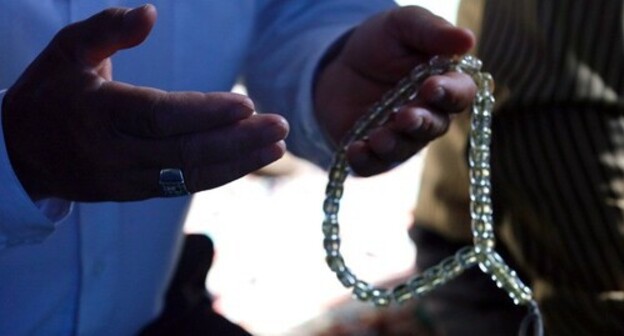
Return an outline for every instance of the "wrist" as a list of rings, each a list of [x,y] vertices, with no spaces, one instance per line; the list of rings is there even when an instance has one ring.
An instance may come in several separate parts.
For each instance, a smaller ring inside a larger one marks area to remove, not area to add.
[[[351,126],[340,122],[341,118],[335,115],[331,109],[329,102],[333,102],[341,98],[334,95],[333,89],[335,88],[332,78],[339,76],[342,71],[337,63],[337,59],[355,28],[352,28],[339,37],[327,50],[317,66],[313,83],[314,111],[316,119],[318,120],[326,140],[335,148],[341,139],[341,135]]]
[[[19,148],[19,143],[16,139],[21,135],[28,137],[34,136],[31,134],[23,134],[28,132],[19,127],[19,111],[15,111],[13,89],[9,88],[5,93],[1,103],[1,123],[4,143],[9,166],[12,170],[18,182],[33,202],[35,202],[46,197],[36,190],[37,183],[32,183],[33,179],[29,179],[29,172],[34,170],[28,168],[28,157],[37,158],[33,153],[23,153]]]

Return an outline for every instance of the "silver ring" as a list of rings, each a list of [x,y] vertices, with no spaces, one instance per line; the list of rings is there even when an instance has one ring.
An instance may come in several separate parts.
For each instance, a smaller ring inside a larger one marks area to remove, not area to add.
[[[185,185],[183,173],[180,169],[172,168],[166,168],[160,170],[159,179],[159,184],[161,188],[162,192],[165,197],[174,197],[179,196],[188,195],[189,193]]]

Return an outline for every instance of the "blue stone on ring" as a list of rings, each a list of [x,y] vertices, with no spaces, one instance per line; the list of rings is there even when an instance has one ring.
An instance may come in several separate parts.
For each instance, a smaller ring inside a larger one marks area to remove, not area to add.
[[[185,185],[183,173],[180,169],[170,168],[160,169],[159,184],[161,187],[162,192],[165,197],[174,197],[179,196],[188,195],[189,193]]]

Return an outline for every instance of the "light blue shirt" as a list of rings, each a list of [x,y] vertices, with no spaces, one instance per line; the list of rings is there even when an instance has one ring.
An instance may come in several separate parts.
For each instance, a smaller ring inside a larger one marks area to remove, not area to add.
[[[82,204],[53,199],[33,203],[22,188],[11,167],[0,127],[0,335],[132,335],[158,314],[171,272],[175,264],[184,219],[190,198],[158,199],[143,202]],[[167,90],[228,91],[238,79],[243,79],[258,109],[283,114],[292,125],[288,141],[290,151],[319,163],[327,162],[329,149],[312,114],[311,85],[316,65],[329,45],[345,32],[368,16],[394,5],[391,0],[203,0],[153,0],[159,12],[158,21],[147,41],[138,47],[117,53],[113,59],[115,79],[138,85],[151,86]],[[140,1],[88,0],[0,0],[0,90],[8,88],[60,28],[71,22],[83,19],[107,7],[116,6],[133,7],[144,4]]]

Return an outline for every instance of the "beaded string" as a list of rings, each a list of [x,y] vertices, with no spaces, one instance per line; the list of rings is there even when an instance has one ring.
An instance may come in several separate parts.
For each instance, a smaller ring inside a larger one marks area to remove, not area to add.
[[[327,264],[345,288],[352,288],[353,296],[362,301],[371,302],[376,306],[387,306],[392,302],[403,303],[413,298],[419,297],[451,280],[466,270],[476,265],[484,272],[489,274],[498,287],[506,291],[515,304],[527,305],[531,312],[523,324],[521,332],[527,332],[529,323],[534,324],[534,334],[542,335],[541,314],[532,296],[532,292],[494,249],[495,245],[495,238],[493,226],[493,209],[491,200],[490,163],[491,122],[494,103],[493,88],[493,80],[490,74],[481,72],[481,61],[472,56],[443,57],[437,56],[416,67],[391,90],[369,109],[368,113],[357,122],[340,144],[334,156],[330,169],[323,208],[325,216],[322,226]],[[338,215],[340,202],[344,191],[344,183],[351,170],[346,159],[346,150],[352,142],[365,138],[370,130],[385,123],[392,113],[396,113],[400,108],[416,98],[422,84],[427,77],[445,73],[450,71],[455,71],[467,74],[474,80],[478,90],[472,105],[469,158],[470,194],[470,210],[473,245],[464,247],[431,268],[392,289],[377,287],[359,279],[346,265],[340,251],[340,243]]]

